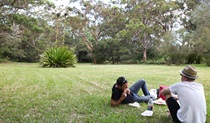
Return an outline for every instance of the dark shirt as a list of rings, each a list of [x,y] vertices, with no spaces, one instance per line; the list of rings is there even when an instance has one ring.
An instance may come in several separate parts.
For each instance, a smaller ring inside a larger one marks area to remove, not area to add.
[[[116,87],[116,83],[115,83],[112,88],[112,94],[111,99],[115,100],[115,101],[119,100],[123,92],[123,91],[117,88]],[[122,104],[126,104],[135,102],[135,98],[132,92],[129,94],[128,94],[126,98],[121,102]]]

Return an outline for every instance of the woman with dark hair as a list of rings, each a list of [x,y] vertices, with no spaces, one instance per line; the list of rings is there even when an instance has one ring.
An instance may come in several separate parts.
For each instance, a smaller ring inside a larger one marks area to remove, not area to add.
[[[118,106],[120,104],[125,104],[137,102],[148,102],[151,96],[155,101],[155,97],[151,95],[150,94],[147,88],[146,83],[144,80],[139,80],[135,83],[129,88],[128,87],[128,82],[126,78],[122,76],[120,77],[119,77],[114,85],[113,85],[112,89],[111,102],[111,106]],[[141,88],[144,95],[145,96],[139,96],[138,93]]]

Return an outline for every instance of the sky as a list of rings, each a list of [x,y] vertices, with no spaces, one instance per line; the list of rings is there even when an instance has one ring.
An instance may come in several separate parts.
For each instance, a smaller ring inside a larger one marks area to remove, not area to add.
[[[69,4],[69,0],[49,0],[55,3],[55,5],[59,5],[57,6],[62,5],[68,5]]]
[[[79,5],[79,3],[78,2],[73,4],[71,3],[70,5],[69,2],[71,0],[48,0],[54,2],[55,5],[59,6],[63,5],[64,7],[68,5],[68,6],[73,7],[75,6],[76,7],[80,6]],[[174,27],[174,30],[179,30],[180,29],[180,25],[177,23],[176,22],[177,27]],[[101,0],[104,1],[106,3],[107,3],[111,1],[117,1],[115,0]]]
[[[64,6],[68,5],[70,0],[48,0],[51,1],[56,5],[59,6],[63,5]],[[76,4],[73,6],[78,6]]]
[[[71,0],[48,0],[54,2],[56,6],[57,5],[60,6],[60,5],[64,5],[64,6],[69,4],[69,1]],[[107,3],[111,1],[115,1],[113,0],[102,0],[106,3]],[[77,4],[76,4],[72,6],[77,6]]]

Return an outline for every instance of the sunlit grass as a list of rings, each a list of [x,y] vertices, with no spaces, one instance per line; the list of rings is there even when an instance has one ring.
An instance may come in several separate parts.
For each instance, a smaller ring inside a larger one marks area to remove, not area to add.
[[[120,76],[125,76],[128,80],[130,85],[139,79],[146,79],[149,89],[157,88],[161,85],[170,85],[178,81],[180,81],[179,70],[183,69],[184,65],[182,66],[148,65],[104,65],[82,64],[77,64],[75,68],[40,68],[38,64],[16,63],[11,64],[0,64],[0,122],[6,123],[25,122],[45,122],[43,123],[52,122],[62,122],[66,123],[73,122],[112,122],[110,123],[119,122],[124,122],[131,123],[139,122],[143,123],[147,122],[152,123],[168,123],[172,121],[167,115],[167,110],[166,106],[161,106],[155,105],[154,110],[154,115],[151,117],[145,117],[141,116],[141,113],[146,110],[146,104],[142,103],[140,108],[135,108],[125,105],[121,105],[114,108],[110,106],[111,89],[116,80]],[[196,65],[199,75],[198,81],[202,83],[205,88],[208,112],[207,118],[207,122],[210,121],[210,86],[209,82],[210,78],[210,68],[203,65]]]

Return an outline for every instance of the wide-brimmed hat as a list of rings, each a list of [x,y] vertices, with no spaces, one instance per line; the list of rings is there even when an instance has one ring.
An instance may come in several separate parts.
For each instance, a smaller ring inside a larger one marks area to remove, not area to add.
[[[198,78],[197,73],[197,71],[195,67],[189,65],[187,66],[182,70],[181,69],[180,74],[186,77],[191,79],[195,79]]]

